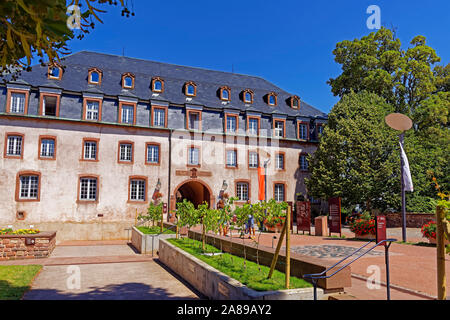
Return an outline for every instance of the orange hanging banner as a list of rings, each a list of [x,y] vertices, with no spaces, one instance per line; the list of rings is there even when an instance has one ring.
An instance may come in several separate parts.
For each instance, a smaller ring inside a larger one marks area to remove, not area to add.
[[[264,168],[262,167],[258,167],[258,176],[259,194],[258,200],[265,200],[265,181]]]

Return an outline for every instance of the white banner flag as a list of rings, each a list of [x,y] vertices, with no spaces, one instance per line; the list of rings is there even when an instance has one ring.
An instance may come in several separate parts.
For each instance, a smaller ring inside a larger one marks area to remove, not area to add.
[[[408,160],[401,143],[400,144],[401,156],[403,163],[403,177],[402,177],[404,185],[405,191],[409,191],[412,192],[413,190],[413,184],[410,171],[409,164]]]

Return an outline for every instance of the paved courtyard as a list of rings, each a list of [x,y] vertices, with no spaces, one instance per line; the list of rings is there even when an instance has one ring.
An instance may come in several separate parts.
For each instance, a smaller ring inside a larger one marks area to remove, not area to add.
[[[33,282],[31,290],[24,295],[24,300],[57,300],[78,299],[89,300],[93,299],[100,300],[157,300],[180,299],[199,299],[199,295],[178,277],[155,259],[137,254],[130,246],[123,244],[118,245],[103,245],[57,246],[49,259],[38,260],[45,266]]]

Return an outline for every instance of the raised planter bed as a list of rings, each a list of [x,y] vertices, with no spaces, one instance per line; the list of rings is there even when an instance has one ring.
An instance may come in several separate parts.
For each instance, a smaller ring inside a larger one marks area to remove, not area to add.
[[[132,230],[131,241],[133,246],[138,252],[142,254],[153,253],[159,249],[159,241],[162,239],[176,238],[176,234],[159,234],[161,235],[153,234],[145,234],[139,230],[133,225]]]
[[[47,232],[40,232],[36,234],[12,235],[0,235],[0,260],[32,259],[39,258],[47,258],[56,246],[56,231],[49,231]]]
[[[246,259],[250,261],[256,262],[257,256],[261,265],[270,266],[275,250],[274,248],[261,245],[257,249],[255,244],[243,244],[241,239],[219,236],[210,233],[206,235],[206,242],[218,248],[222,248],[224,252],[243,257],[244,246],[246,249]],[[309,256],[301,255],[297,253],[291,252],[291,275],[302,279],[304,274],[319,273],[324,271],[336,262]],[[325,293],[338,292],[344,291],[344,287],[351,287],[351,267],[348,266],[328,279],[319,279],[318,286],[324,289]],[[284,273],[285,267],[285,250],[281,249],[275,268]],[[189,238],[197,240],[201,240],[201,231],[189,230]],[[327,275],[333,273],[330,270]]]
[[[355,234],[354,238],[356,239],[363,240],[371,240],[376,239],[376,235],[371,234],[369,233],[370,234],[360,235]]]
[[[188,282],[199,291],[210,299],[219,300],[313,300],[313,288],[306,288],[271,291],[255,291],[245,286],[238,281],[221,272],[165,240],[159,241],[159,260]],[[323,295],[323,290],[318,288],[318,296],[320,299]]]

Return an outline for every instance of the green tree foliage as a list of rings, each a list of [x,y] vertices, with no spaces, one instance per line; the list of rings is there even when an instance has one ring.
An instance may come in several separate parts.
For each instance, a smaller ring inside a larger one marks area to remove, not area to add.
[[[450,148],[450,134],[448,128],[448,116],[450,108],[450,63],[443,66],[435,64],[441,60],[433,49],[427,45],[425,37],[416,35],[410,43],[410,47],[404,50],[399,39],[388,29],[382,28],[360,39],[346,40],[337,44],[333,52],[336,62],[342,65],[342,73],[337,77],[328,81],[334,94],[343,98],[348,94],[366,91],[382,97],[392,108],[384,111],[405,113],[414,121],[413,129],[406,132],[404,145],[409,161],[415,192],[406,193],[407,211],[426,212],[434,212],[435,196],[426,171],[433,171],[445,190],[449,190],[450,184],[449,160]],[[346,166],[339,165],[339,161],[352,161],[351,158],[346,159],[345,153],[336,154],[337,162],[328,161],[327,165],[334,166],[329,173],[333,172],[333,176],[327,177],[334,182],[327,185],[319,182],[320,186],[311,186],[316,194],[327,195],[345,192],[352,193],[350,189],[335,190],[336,187],[343,187],[342,178],[350,172],[333,171],[342,169]],[[391,193],[383,195],[387,205],[395,210],[400,210],[399,184],[394,188],[390,183],[383,189]],[[336,128],[332,128],[327,132],[330,136],[320,139],[328,145],[329,150],[324,149],[325,153],[333,151],[332,140]],[[398,143],[393,141],[392,152],[398,154],[399,150]],[[392,172],[393,175],[389,181],[400,180],[399,172]],[[351,134],[342,136],[344,143],[351,143]],[[317,169],[316,174],[325,175],[326,169]],[[355,204],[355,199],[346,203]],[[380,158],[376,161],[387,161]],[[360,170],[355,166],[353,170]],[[378,190],[374,194],[382,192]]]
[[[352,91],[357,93],[364,90],[375,93],[394,106],[394,110],[408,115],[412,114],[422,101],[426,99],[440,88],[445,87],[444,83],[448,84],[449,66],[444,67],[438,66],[433,70],[433,65],[440,61],[434,49],[426,45],[426,39],[422,36],[417,36],[410,42],[411,47],[406,50],[402,50],[400,40],[395,37],[391,30],[385,28],[381,29],[366,36],[352,41],[346,40],[338,43],[333,51],[336,62],[342,65],[342,73],[335,79],[331,78],[327,83],[331,85],[333,94],[341,97]],[[440,83],[435,81],[436,76],[440,78]]]
[[[184,198],[182,202],[177,202],[176,205],[177,209],[176,214],[177,221],[176,219],[176,224],[178,228],[187,227],[189,231],[191,229],[190,228],[198,224],[199,222],[198,211],[196,210],[194,205],[189,201],[185,199]]]
[[[151,202],[148,207],[147,214],[140,214],[137,219],[143,221],[147,222],[151,221],[153,226],[154,224],[155,226],[155,222],[161,220],[162,213],[163,209],[163,203],[156,204],[152,202]]]
[[[398,139],[395,132],[385,125],[384,116],[392,111],[392,106],[388,104],[381,98],[374,94],[363,91],[357,94],[352,92],[346,95],[334,106],[329,115],[328,123],[321,137],[319,146],[315,153],[309,156],[311,175],[310,179],[306,179],[308,191],[313,197],[326,199],[332,197],[341,197],[344,207],[362,203],[367,209],[375,208],[385,209],[393,205],[399,192],[400,183],[398,177],[399,166]]]
[[[5,75],[22,70],[30,71],[32,59],[37,56],[42,65],[46,59],[51,64],[61,61],[61,56],[70,53],[67,43],[75,37],[81,39],[95,27],[94,20],[103,23],[98,14],[106,12],[97,7],[104,4],[111,5],[118,5],[116,0],[73,0],[69,3],[64,0],[1,0],[0,5],[0,74]],[[70,5],[80,6],[80,29],[70,30],[67,24],[68,17],[67,10]],[[135,15],[125,6],[123,0],[119,0],[123,16]]]

